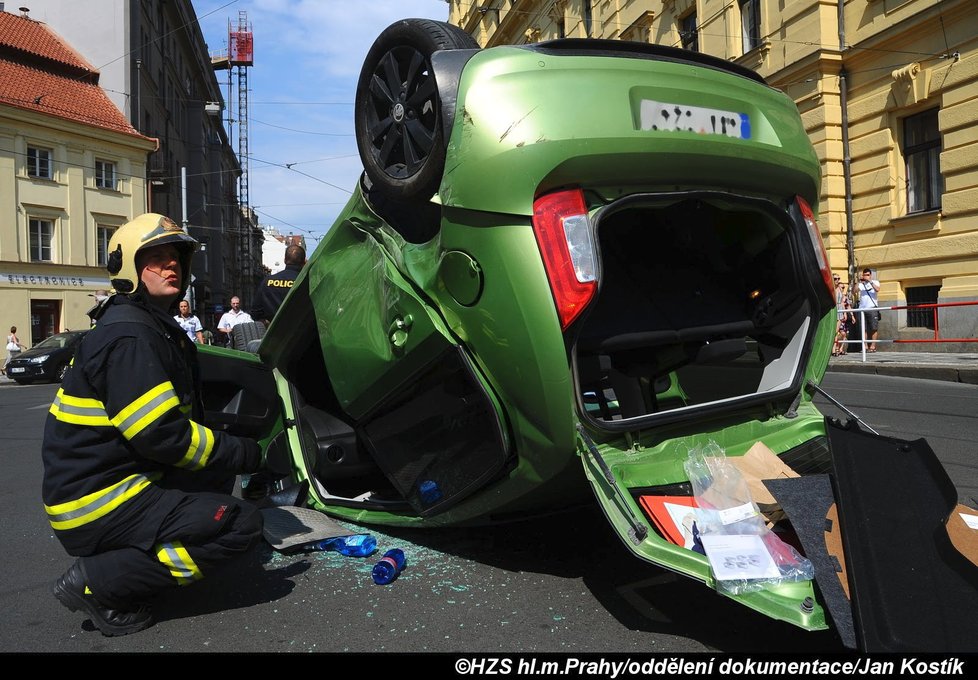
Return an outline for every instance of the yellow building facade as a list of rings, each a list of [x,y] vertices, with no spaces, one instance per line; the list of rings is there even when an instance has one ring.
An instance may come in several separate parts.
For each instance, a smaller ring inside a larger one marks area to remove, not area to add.
[[[21,342],[31,346],[60,331],[86,329],[91,325],[86,312],[94,305],[94,291],[110,288],[106,266],[108,240],[115,229],[147,209],[146,172],[148,155],[157,149],[157,140],[138,134],[98,85],[99,72],[45,25],[29,18],[25,10],[19,17],[0,9],[0,325],[4,332],[16,325]]]
[[[870,267],[881,282],[880,306],[914,303],[978,301],[978,15],[975,0],[484,0],[451,0],[449,20],[473,35],[484,46],[530,43],[563,37],[621,39],[694,49],[752,68],[795,100],[823,168],[819,221],[833,268],[845,280]],[[934,338],[935,320],[929,311],[893,310],[884,314],[879,337],[902,341]],[[938,324],[941,339],[978,338],[978,305],[941,308]],[[975,351],[976,344],[950,343],[895,345],[907,349]]]
[[[155,141],[10,107],[0,104],[0,322],[3,332],[16,325],[23,344],[31,345],[56,332],[88,328],[91,323],[85,312],[94,305],[93,292],[110,287],[104,262],[107,240],[113,230],[146,209],[145,173],[148,153],[155,149]],[[45,176],[37,176],[39,167]]]

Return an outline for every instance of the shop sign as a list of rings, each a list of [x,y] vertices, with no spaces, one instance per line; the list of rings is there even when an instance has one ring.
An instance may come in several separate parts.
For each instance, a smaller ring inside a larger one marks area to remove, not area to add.
[[[108,279],[78,276],[56,275],[32,273],[16,273],[0,271],[0,286],[31,287],[74,288],[83,290],[90,289],[109,288]]]

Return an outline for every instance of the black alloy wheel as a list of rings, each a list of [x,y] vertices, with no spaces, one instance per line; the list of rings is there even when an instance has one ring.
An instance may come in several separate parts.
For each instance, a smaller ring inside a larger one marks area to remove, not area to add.
[[[432,54],[438,50],[479,48],[474,39],[459,28],[447,23],[423,19],[405,19],[392,24],[379,35],[367,55],[358,82],[355,112],[355,124],[358,147],[365,170],[373,185],[389,198],[400,200],[428,200],[437,190],[445,162],[445,141],[443,137],[441,103],[431,61]]]

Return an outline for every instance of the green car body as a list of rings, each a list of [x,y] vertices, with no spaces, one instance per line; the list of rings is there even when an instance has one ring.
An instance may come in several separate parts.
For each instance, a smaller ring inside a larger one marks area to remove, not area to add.
[[[362,182],[307,264],[263,338],[258,357],[208,348],[205,359],[271,371],[276,397],[255,400],[269,406],[252,431],[263,439],[284,477],[280,484],[309,481],[309,506],[364,525],[439,526],[507,521],[596,498],[613,528],[636,557],[715,586],[706,557],[668,542],[655,531],[636,499],[639,494],[689,483],[683,466],[688,450],[714,441],[735,457],[760,440],[778,454],[825,446],[825,423],[803,385],[823,378],[837,321],[817,232],[807,228],[798,204],[818,205],[820,166],[792,100],[757,79],[704,57],[596,41],[564,41],[536,46],[436,52],[432,60],[441,93],[445,164],[436,195],[426,204],[437,215],[432,237],[412,238],[375,202],[369,180]],[[566,190],[584,199],[598,264],[591,297],[568,323],[561,317],[533,221],[539,198]],[[826,628],[826,616],[810,580],[734,597],[749,607],[806,629]],[[746,136],[662,126],[671,108],[700,123],[730,113],[750,128]],[[606,366],[644,394],[625,416],[623,392],[608,398]],[[663,303],[656,289],[683,296],[672,324],[649,322]],[[702,384],[730,376],[731,391],[712,398]],[[619,273],[627,270],[643,287],[634,304]],[[710,257],[719,262],[719,284],[681,278],[692,271],[711,281]],[[212,411],[231,410],[242,402],[214,397]],[[212,380],[214,385],[238,381],[237,367]],[[688,243],[684,223],[705,231]],[[712,324],[713,308],[724,318]]]

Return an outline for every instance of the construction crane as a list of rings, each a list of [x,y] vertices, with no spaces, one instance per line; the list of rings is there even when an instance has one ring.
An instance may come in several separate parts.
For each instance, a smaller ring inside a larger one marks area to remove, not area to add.
[[[235,100],[232,94],[232,74],[236,75],[237,93],[237,115],[227,115],[229,137],[233,137],[233,123],[238,122],[238,159],[241,170],[238,186],[238,200],[242,227],[240,231],[242,238],[239,248],[232,248],[231,252],[240,253],[239,269],[243,279],[233,285],[237,289],[249,288],[252,283],[254,263],[252,257],[253,225],[256,221],[251,213],[249,186],[250,157],[249,150],[249,101],[248,71],[253,64],[254,50],[253,33],[246,11],[239,11],[237,29],[228,21],[228,53],[211,57],[214,70],[228,70],[228,104]]]

